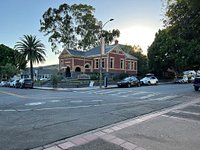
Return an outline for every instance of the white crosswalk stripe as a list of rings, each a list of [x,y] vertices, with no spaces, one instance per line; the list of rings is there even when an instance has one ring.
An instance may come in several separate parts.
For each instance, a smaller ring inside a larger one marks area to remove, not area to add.
[[[116,90],[112,89],[114,90],[107,90],[91,91],[76,91],[78,92],[87,94],[91,94],[102,95],[115,96],[125,98],[132,98],[139,99],[143,101],[145,100],[154,101],[159,101],[172,99],[178,97],[177,95],[164,95],[160,93],[156,92],[139,91],[127,90],[126,91]]]
[[[150,93],[152,94],[148,94],[139,98],[140,99],[147,99],[155,96],[159,94],[156,93]]]

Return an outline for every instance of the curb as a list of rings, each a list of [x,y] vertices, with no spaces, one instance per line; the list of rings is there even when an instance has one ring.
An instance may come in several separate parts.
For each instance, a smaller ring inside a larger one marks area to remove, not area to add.
[[[90,87],[76,88],[60,88],[46,87],[41,87],[35,86],[34,89],[45,90],[61,91],[81,91],[90,90],[94,90],[99,89],[97,90],[104,89],[110,89],[117,88],[117,85],[111,85],[109,86],[100,88],[99,86]],[[160,85],[173,84],[173,82],[159,82],[158,85]]]

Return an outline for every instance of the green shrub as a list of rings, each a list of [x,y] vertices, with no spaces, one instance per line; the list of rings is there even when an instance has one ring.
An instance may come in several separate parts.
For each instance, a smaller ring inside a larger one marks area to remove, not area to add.
[[[55,89],[58,85],[59,80],[59,76],[57,74],[53,74],[51,78],[52,84],[52,85]]]
[[[124,78],[129,76],[128,73],[120,73],[120,74],[113,77],[113,80],[116,81],[124,79]]]

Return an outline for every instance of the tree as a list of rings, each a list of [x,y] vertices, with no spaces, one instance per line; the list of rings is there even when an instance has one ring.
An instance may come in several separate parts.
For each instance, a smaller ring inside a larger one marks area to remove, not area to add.
[[[93,13],[95,10],[92,6],[88,5],[78,4],[71,5],[71,6],[67,4],[63,4],[56,8],[50,8],[43,14],[43,18],[40,21],[40,31],[45,33],[45,35],[49,35],[49,41],[51,44],[52,51],[57,53],[60,50],[57,50],[58,44],[60,44],[65,47],[69,49],[82,49],[84,50],[93,47],[97,46],[99,43],[100,36],[101,33],[105,33],[106,39],[106,43],[108,43],[112,41],[114,37],[119,37],[120,32],[118,31],[120,30],[104,31],[106,30],[101,31],[101,25],[99,21],[94,17]]]
[[[4,66],[8,63],[13,64],[15,64],[15,54],[14,50],[2,44],[0,46],[0,55],[1,53],[0,58],[0,66]]]
[[[14,76],[18,71],[15,65],[8,63],[4,66],[0,66],[0,80],[2,80],[2,78],[9,79],[9,78]]]
[[[21,41],[17,42],[15,46],[15,49],[19,51],[24,58],[29,62],[30,62],[30,68],[31,78],[33,81],[33,63],[39,63],[45,61],[44,55],[45,57],[46,55],[45,50],[45,46],[41,43],[42,42],[35,37],[37,36],[28,35],[24,35],[22,39],[21,37]]]
[[[155,40],[149,48],[148,53],[149,63],[150,69],[159,74],[160,74],[169,70],[174,71],[175,75],[180,73],[185,70],[192,69],[196,70],[200,68],[199,59],[200,61],[200,42],[199,44],[200,36],[200,11],[199,2],[195,0],[168,0],[168,5],[166,15],[166,17],[164,21],[165,25],[165,29],[159,30],[156,34]]]
[[[17,72],[18,74],[21,69],[25,69],[27,62],[25,59],[18,59],[18,57],[22,57],[20,53],[17,51],[2,44],[0,44],[0,55],[1,53],[0,58],[0,79],[4,76],[8,77],[8,78],[12,76],[10,75],[14,75],[13,73],[14,72],[16,74]],[[8,69],[5,68],[8,67]],[[11,69],[9,69],[10,67]],[[9,70],[10,70],[11,70],[10,72]],[[13,71],[12,73],[12,71],[13,70]]]

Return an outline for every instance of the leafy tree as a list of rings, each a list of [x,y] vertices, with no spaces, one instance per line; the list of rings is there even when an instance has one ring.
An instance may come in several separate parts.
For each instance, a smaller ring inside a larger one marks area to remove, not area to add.
[[[168,0],[168,5],[166,15],[166,17],[164,21],[165,25],[165,29],[159,30],[156,34],[155,40],[149,48],[148,53],[149,63],[150,69],[160,75],[168,70],[173,71],[176,75],[180,73],[185,70],[192,69],[196,70],[200,68],[199,59],[200,61],[200,42],[199,44],[200,36],[200,11],[199,2],[195,0]]]
[[[6,79],[8,79],[16,74],[18,71],[16,67],[16,66],[13,65],[9,63],[8,63],[4,66],[0,66],[0,79],[1,81],[3,77]]]
[[[4,66],[8,63],[15,64],[15,54],[14,50],[2,44],[0,46],[0,55],[1,53],[0,58],[0,66]]]
[[[1,67],[0,71],[1,79],[4,76],[9,77],[14,73],[8,73],[11,72],[4,67],[7,67],[12,68],[12,67],[17,68],[12,70],[15,72],[15,74],[19,72],[21,69],[25,69],[27,63],[28,62],[24,60],[26,59],[18,59],[18,57],[22,57],[20,53],[17,51],[2,44],[0,44],[0,69]],[[9,69],[11,70],[13,69]]]
[[[106,43],[112,42],[113,38],[118,37],[120,33],[119,30],[106,31],[102,29],[100,22],[94,17],[93,13],[95,10],[92,6],[88,5],[78,4],[69,5],[65,3],[65,4],[60,5],[59,8],[50,8],[43,14],[43,18],[40,21],[40,31],[45,33],[45,35],[49,35],[49,42],[51,43],[52,51],[55,52],[59,52],[59,50],[55,49],[58,47],[58,43],[65,47],[69,49],[87,49],[98,45],[99,43],[100,34],[103,33],[106,38]]]
[[[35,37],[37,36],[28,35],[24,35],[24,37],[20,39],[22,40],[18,42],[17,42],[15,46],[15,49],[19,51],[24,58],[29,62],[30,62],[30,68],[31,78],[33,81],[33,63],[39,63],[45,61],[45,60],[44,56],[46,56],[45,50],[45,46],[41,43],[42,42]]]
[[[167,18],[165,19],[169,21],[165,21],[170,34],[176,41],[178,41],[182,55],[182,59],[183,57],[187,66],[185,65],[184,68],[198,69],[200,66],[199,62],[200,56],[200,42],[199,44],[200,38],[200,27],[199,29],[200,23],[200,4],[198,0],[177,0],[175,1],[169,0],[169,4],[168,9],[166,13]]]

